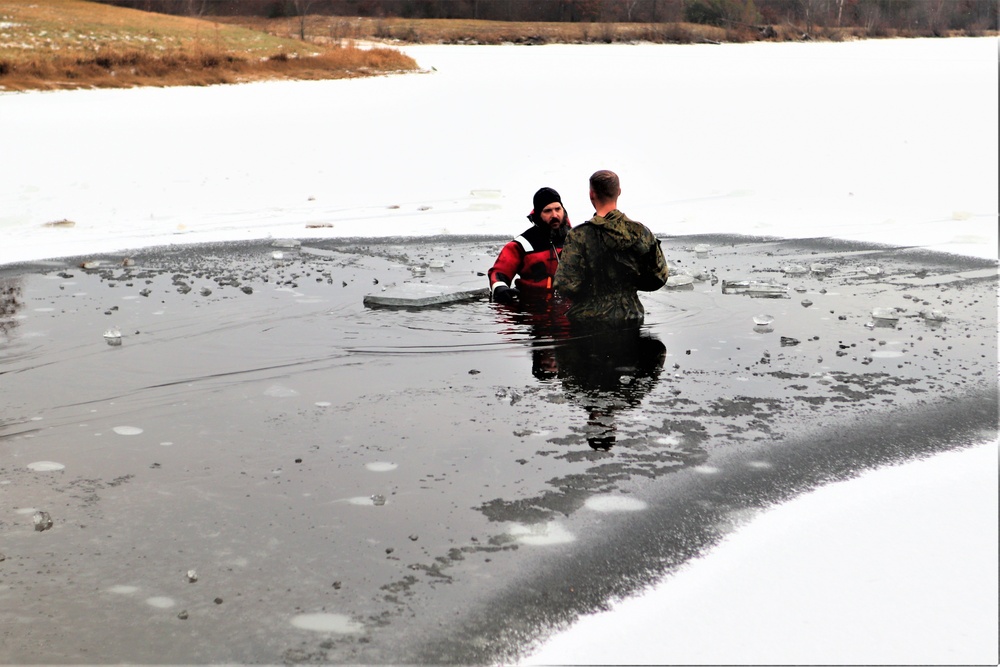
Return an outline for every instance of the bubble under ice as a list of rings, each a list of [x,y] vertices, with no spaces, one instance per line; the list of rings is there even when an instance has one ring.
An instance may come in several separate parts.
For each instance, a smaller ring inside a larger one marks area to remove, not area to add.
[[[59,471],[65,469],[65,465],[57,462],[49,461],[38,461],[27,464],[27,469],[37,472]]]
[[[353,620],[345,614],[329,613],[311,613],[294,616],[290,621],[293,626],[305,630],[342,634],[351,634],[363,632],[365,628],[363,624]]]
[[[585,507],[591,510],[599,512],[628,512],[645,510],[649,506],[644,501],[625,496],[615,495],[597,495],[589,498],[585,501]]]
[[[543,546],[568,543],[576,540],[575,536],[561,525],[555,522],[543,524],[526,525],[522,524],[514,524],[508,532],[518,542],[523,544]]]

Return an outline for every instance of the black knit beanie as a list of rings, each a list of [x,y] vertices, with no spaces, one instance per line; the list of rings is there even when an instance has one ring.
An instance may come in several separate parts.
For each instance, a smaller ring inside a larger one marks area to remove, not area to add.
[[[559,193],[554,189],[547,187],[543,187],[534,194],[533,201],[533,209],[537,220],[540,220],[541,213],[544,208],[554,202],[562,203]]]

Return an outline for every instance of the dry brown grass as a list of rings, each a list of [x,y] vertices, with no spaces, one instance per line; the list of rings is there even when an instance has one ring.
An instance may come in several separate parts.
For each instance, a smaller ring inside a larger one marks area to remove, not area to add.
[[[471,44],[504,44],[587,43],[644,41],[690,43],[726,41],[727,30],[718,27],[685,23],[661,23],[657,24],[625,23],[507,22],[457,19],[420,19],[349,17],[311,15],[306,17],[305,26],[306,39],[315,43],[327,43],[349,40],[410,43]],[[300,35],[300,19],[295,17],[271,19],[241,16],[237,17],[217,17],[218,21],[233,25],[238,25],[277,36],[291,37]]]
[[[857,27],[815,29],[808,36],[805,27],[786,24],[758,28],[738,25],[729,28],[689,23],[597,23],[509,22],[462,19],[424,19],[351,17],[310,15],[305,18],[306,40],[319,44],[337,43],[345,40],[370,41],[386,43],[482,44],[609,43],[613,42],[710,43],[760,41],[792,41],[811,40],[840,41],[873,37],[899,37],[914,36],[895,31],[885,31],[877,35]],[[216,18],[220,22],[242,26],[277,36],[291,37],[300,35],[301,26],[299,17],[271,19],[239,16]]]
[[[281,78],[318,79],[354,77],[418,69],[416,63],[406,55],[389,48],[362,49],[349,42],[328,45],[310,44],[233,25],[136,11],[79,0],[49,0],[33,3],[0,1],[0,90],[19,90],[106,87],[201,85]]]

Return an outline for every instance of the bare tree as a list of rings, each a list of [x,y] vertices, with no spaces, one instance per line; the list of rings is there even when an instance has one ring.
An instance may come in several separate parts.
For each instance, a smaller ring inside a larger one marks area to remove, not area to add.
[[[305,31],[306,23],[306,18],[309,11],[314,4],[314,0],[292,0],[292,4],[299,20],[299,38],[305,42],[306,36]]]

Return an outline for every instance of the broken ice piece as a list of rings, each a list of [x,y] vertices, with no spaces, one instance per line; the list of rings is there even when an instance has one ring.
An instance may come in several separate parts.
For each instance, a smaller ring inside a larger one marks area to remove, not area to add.
[[[759,314],[752,317],[753,321],[755,325],[762,326],[766,326],[771,324],[774,320],[773,316],[766,314]]]
[[[692,275],[682,274],[673,274],[668,277],[666,283],[666,287],[671,288],[684,286],[693,284],[695,279]]]
[[[942,310],[934,309],[925,309],[920,311],[920,316],[924,319],[929,321],[940,322],[946,321],[947,317]]]
[[[36,511],[33,517],[34,525],[36,531],[44,531],[52,528],[53,522],[49,513],[44,511]]]
[[[877,320],[887,320],[894,321],[899,319],[899,314],[896,308],[883,308],[879,307],[872,310],[871,316]]]
[[[122,335],[120,329],[117,327],[112,327],[104,332],[103,336],[108,345],[116,346],[121,345],[122,339]]]

